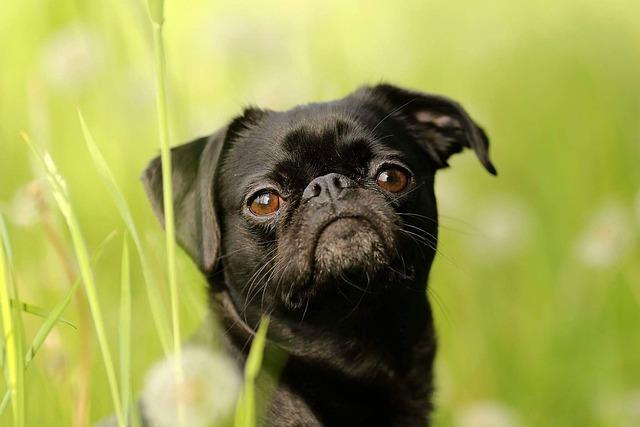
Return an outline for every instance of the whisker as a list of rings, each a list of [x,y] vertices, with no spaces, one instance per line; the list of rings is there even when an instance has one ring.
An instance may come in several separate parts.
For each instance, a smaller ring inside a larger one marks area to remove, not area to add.
[[[261,312],[265,311],[264,310],[264,299],[269,282],[267,278],[276,267],[276,264],[273,264],[258,280],[255,292],[247,304],[250,305],[254,298],[258,296],[262,292],[261,303]]]
[[[400,216],[405,216],[416,217],[418,218],[427,220],[439,225],[439,221],[436,219],[420,214],[409,212],[398,212],[397,214]]]
[[[352,287],[362,292],[366,293],[369,291],[365,288],[363,288],[356,285],[345,277],[344,275],[340,274],[340,278],[344,281],[343,282]]]
[[[256,270],[249,279],[244,287],[247,288],[248,286],[247,294],[245,298],[244,308],[244,312],[248,306],[248,300],[251,294],[253,286],[255,285],[260,273],[275,259],[275,252],[277,248],[272,248],[266,255],[265,253],[266,260],[259,269]]]
[[[436,250],[435,242],[433,242],[427,239],[428,238],[419,234],[403,228],[399,230],[404,233],[408,236],[412,238],[417,239],[416,241],[422,243],[426,245],[431,249]]]
[[[415,187],[410,190],[406,192],[401,194],[395,198],[394,197],[393,202],[397,202],[401,201],[409,195],[415,191],[423,187],[426,183],[427,182],[423,182],[415,186]]]
[[[352,315],[359,307],[363,300],[366,293],[367,292],[362,292],[360,297],[358,301],[355,306],[351,309],[349,313],[343,317],[340,321],[343,321]],[[368,283],[367,286],[367,290],[369,286],[369,284]]]
[[[381,142],[388,138],[396,136],[393,134],[389,134],[382,137],[376,138],[372,141],[373,144]]]
[[[307,300],[307,302],[300,321],[299,324],[302,324],[306,315],[309,305],[309,304],[311,297],[308,297]]]
[[[443,315],[443,316],[448,323],[451,324],[450,317],[450,313],[445,304],[443,298],[442,298],[437,294],[435,290],[427,286],[426,291],[427,289],[427,294],[432,297],[437,306],[440,310]]]
[[[478,230],[471,224],[465,221],[461,220],[456,220],[464,225],[469,226],[473,231],[468,231],[464,230],[444,224],[441,220],[437,220],[433,218],[423,215],[415,213],[405,212],[398,212],[397,214],[400,216],[405,216],[414,217],[420,220],[424,220],[429,221],[436,224],[441,228],[449,230],[463,234],[473,236],[480,236],[483,234]],[[454,219],[454,218],[439,214],[440,218]]]
[[[413,239],[413,237],[418,238],[421,242],[425,244],[433,250],[440,256],[445,259],[458,269],[461,270],[461,266],[451,258],[445,254],[438,248],[435,246],[435,242],[429,241],[426,236],[422,236],[414,232],[401,228],[400,227],[400,231],[407,234],[411,238]],[[423,230],[426,234],[428,232]]]
[[[270,271],[265,274],[266,278],[264,281],[264,284],[262,288],[261,306],[261,310],[264,311],[264,301],[266,293],[267,288],[270,283],[272,278],[274,274],[280,267],[282,263],[282,259],[277,259]]]
[[[438,237],[428,231],[423,229],[419,227],[405,222],[403,225],[411,228],[417,230],[426,234],[430,237],[434,239],[434,243],[438,241]]]
[[[394,114],[410,104],[418,98],[416,96],[415,98],[411,99],[405,103],[395,108],[378,122],[374,127],[371,132],[375,132],[375,130],[388,118]]]

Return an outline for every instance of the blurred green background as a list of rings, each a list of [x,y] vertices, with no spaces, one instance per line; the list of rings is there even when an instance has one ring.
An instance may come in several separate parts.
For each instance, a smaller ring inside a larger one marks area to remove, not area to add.
[[[490,135],[492,157],[500,173],[496,180],[484,172],[470,152],[453,159],[451,169],[440,172],[437,185],[442,217],[440,250],[429,285],[441,344],[437,362],[436,426],[485,427],[536,426],[640,426],[640,14],[640,3],[631,0],[438,2],[434,1],[167,1],[166,35],[171,129],[173,145],[215,130],[249,103],[283,110],[296,104],[341,97],[359,85],[383,80],[421,90],[445,94],[460,101]],[[158,153],[151,30],[143,1],[15,0],[3,3],[0,18],[0,204],[15,252],[15,274],[23,300],[47,309],[56,305],[77,270],[67,231],[20,133],[26,130],[38,146],[50,151],[66,180],[91,249],[113,230],[120,232],[96,266],[96,277],[112,348],[117,345],[121,242],[124,226],[90,158],[82,136],[76,110],[80,108],[132,208],[159,277],[165,277],[163,234],[148,205],[138,178],[147,161]],[[28,426],[82,425],[77,414],[83,379],[79,331],[58,325],[27,372]],[[134,257],[133,368],[135,393],[143,387],[145,372],[162,354],[150,315],[138,265]],[[182,252],[179,261],[184,335],[194,330],[205,312],[204,282]],[[112,412],[111,399],[97,345],[93,339],[89,405],[92,422]],[[25,314],[28,341],[42,320]],[[77,304],[71,304],[64,317],[81,324]],[[0,425],[10,425],[10,411],[4,411]]]

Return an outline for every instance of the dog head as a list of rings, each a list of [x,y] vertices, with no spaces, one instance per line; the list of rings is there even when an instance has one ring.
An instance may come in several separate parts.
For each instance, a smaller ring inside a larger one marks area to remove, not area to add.
[[[488,155],[488,141],[485,133],[456,102],[444,97],[420,93],[384,84],[360,89],[341,100],[300,106],[284,112],[250,108],[215,134],[175,148],[171,154],[176,233],[177,240],[212,283],[227,290],[240,311],[257,304],[294,311],[348,292],[391,292],[401,282],[424,289],[437,242],[437,210],[433,187],[435,171],[446,166],[450,156],[467,148],[473,149],[479,160],[490,173],[496,173]],[[156,157],[145,171],[143,179],[156,214],[163,222],[162,171],[160,159]]]

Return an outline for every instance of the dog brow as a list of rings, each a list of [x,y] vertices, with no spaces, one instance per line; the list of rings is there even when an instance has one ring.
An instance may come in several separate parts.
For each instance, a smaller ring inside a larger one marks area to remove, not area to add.
[[[301,126],[288,132],[283,139],[282,145],[285,150],[289,152],[296,150],[299,147],[300,143],[308,142],[313,139],[315,139],[318,137],[311,130],[304,126]]]

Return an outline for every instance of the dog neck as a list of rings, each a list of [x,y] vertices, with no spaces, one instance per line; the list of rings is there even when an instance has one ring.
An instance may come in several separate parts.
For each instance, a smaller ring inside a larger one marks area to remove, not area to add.
[[[382,375],[391,377],[402,374],[411,365],[413,348],[421,341],[433,341],[433,327],[430,308],[424,290],[405,284],[394,283],[384,295],[362,295],[352,305],[322,302],[305,308],[304,313],[293,313],[286,310],[271,309],[268,313],[271,319],[267,343],[284,351],[291,357],[299,358],[309,362],[330,366],[356,377],[376,371]],[[214,311],[218,313],[229,342],[236,352],[246,357],[263,311],[254,307],[240,313],[228,290],[213,293],[213,300],[216,306]],[[351,363],[358,359],[360,363]]]
[[[376,407],[375,417],[403,419],[400,414],[411,414],[412,420],[403,425],[424,425],[424,418],[429,409],[432,384],[432,366],[436,349],[431,311],[424,292],[404,286],[405,292],[389,292],[381,302],[366,306],[367,310],[356,310],[344,319],[336,315],[332,324],[326,324],[328,317],[322,317],[321,322],[316,322],[312,312],[302,321],[277,311],[272,311],[265,356],[264,376],[271,378],[269,382],[276,391],[274,399],[282,398],[281,393],[287,394],[286,400],[299,399],[315,409],[311,410],[325,420],[333,416],[348,418],[348,413],[337,415],[340,408],[324,407],[332,402],[342,402],[344,407],[356,407],[362,404],[363,395],[371,401],[365,407]],[[225,334],[224,340],[229,351],[237,357],[240,363],[245,362],[258,325],[259,313],[246,314],[239,311],[227,290],[213,293],[213,301]],[[355,420],[351,425],[378,425],[369,423],[365,424]],[[349,425],[335,422],[326,425]],[[371,301],[362,300],[360,304],[370,304]]]

